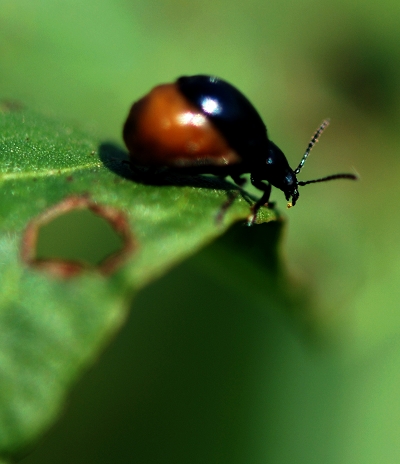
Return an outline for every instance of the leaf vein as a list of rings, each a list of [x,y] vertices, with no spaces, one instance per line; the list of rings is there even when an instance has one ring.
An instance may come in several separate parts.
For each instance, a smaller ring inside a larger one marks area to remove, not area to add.
[[[93,168],[97,168],[101,167],[101,163],[91,163],[89,164],[70,167],[44,170],[31,171],[17,172],[13,172],[0,174],[0,181],[18,180],[21,179],[29,178],[48,177],[57,175],[68,174],[76,172],[82,170]]]

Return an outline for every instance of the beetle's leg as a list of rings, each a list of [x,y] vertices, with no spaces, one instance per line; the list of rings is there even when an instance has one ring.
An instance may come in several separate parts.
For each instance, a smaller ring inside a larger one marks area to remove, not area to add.
[[[252,185],[263,192],[263,193],[262,197],[258,200],[256,204],[258,204],[261,206],[267,204],[270,196],[271,190],[271,184],[267,183],[267,184],[262,181],[262,180],[251,175],[251,181]]]
[[[246,179],[241,177],[239,176],[241,175],[231,175],[231,177],[236,184],[240,187],[241,187],[246,183]]]
[[[217,224],[221,223],[227,211],[239,195],[240,192],[241,191],[237,190],[233,192],[229,191],[227,192],[228,196],[227,200],[225,201],[218,212],[216,219]],[[246,181],[246,179],[239,177],[241,176],[235,175],[231,175],[231,177],[236,184],[241,187]],[[224,180],[226,176],[221,176]]]
[[[249,224],[254,224],[258,212],[261,207],[268,204],[271,192],[271,184],[265,184],[262,180],[251,175],[250,177],[252,185],[263,192],[263,194],[259,200],[252,206],[252,216],[250,220],[249,219]]]

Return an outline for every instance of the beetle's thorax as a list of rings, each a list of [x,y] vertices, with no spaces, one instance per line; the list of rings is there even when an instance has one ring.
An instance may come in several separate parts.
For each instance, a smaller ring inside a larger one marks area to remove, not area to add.
[[[281,150],[272,142],[268,140],[268,144],[266,156],[263,160],[262,173],[264,179],[274,186],[284,191],[285,191],[297,182],[296,176],[289,165],[285,156]]]
[[[293,199],[292,203],[295,204],[299,195],[298,194],[298,183],[296,174],[291,167],[290,167],[286,158],[282,151],[272,142],[270,140],[268,144],[267,155],[263,164],[261,176],[273,186],[283,191],[288,202],[292,197]]]

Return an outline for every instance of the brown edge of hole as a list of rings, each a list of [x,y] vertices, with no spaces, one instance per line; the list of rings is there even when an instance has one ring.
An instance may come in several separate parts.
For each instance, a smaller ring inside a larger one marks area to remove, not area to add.
[[[6,113],[20,111],[25,109],[25,107],[23,103],[17,100],[4,98],[6,99],[0,99],[0,113]]]
[[[48,273],[53,276],[61,278],[68,278],[76,276],[86,271],[94,270],[105,276],[109,275],[116,271],[133,251],[137,249],[137,244],[130,229],[128,221],[125,215],[120,211],[115,208],[97,203],[91,200],[86,196],[70,196],[59,203],[49,208],[37,216],[29,222],[24,232],[21,247],[21,258],[28,266]],[[36,247],[41,226],[45,225],[61,215],[74,210],[82,210],[88,209],[97,215],[108,221],[116,233],[122,238],[124,245],[120,250],[106,258],[98,266],[91,266],[80,262],[54,259],[40,259],[36,258]]]

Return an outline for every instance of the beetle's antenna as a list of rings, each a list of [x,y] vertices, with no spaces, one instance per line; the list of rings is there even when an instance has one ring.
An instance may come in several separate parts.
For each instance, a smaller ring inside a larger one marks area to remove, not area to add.
[[[305,181],[298,181],[298,186],[303,186],[308,184],[321,182],[333,180],[338,179],[343,179],[358,180],[358,176],[354,174],[335,174],[337,175],[333,175],[327,176],[323,178],[313,180]]]
[[[329,119],[325,119],[317,130],[312,137],[304,154],[298,166],[294,172],[297,175],[301,170],[307,158],[313,147],[316,143],[324,130],[329,125],[330,121]],[[331,180],[329,179],[324,179],[327,180]]]

